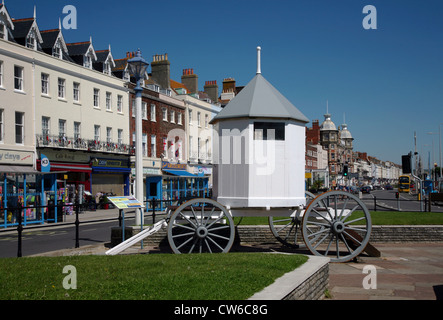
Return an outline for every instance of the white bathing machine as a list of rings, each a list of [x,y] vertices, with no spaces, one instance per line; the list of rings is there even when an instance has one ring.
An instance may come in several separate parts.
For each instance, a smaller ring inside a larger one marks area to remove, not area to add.
[[[213,189],[214,199],[228,208],[233,216],[256,215],[281,215],[283,210],[292,210],[305,204],[305,190],[304,186],[305,164],[305,125],[309,120],[258,72],[248,84],[211,122],[214,127],[215,134],[213,146],[214,161],[213,176]]]

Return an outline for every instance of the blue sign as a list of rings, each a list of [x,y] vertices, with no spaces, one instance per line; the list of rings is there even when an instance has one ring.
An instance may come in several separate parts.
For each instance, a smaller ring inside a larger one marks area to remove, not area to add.
[[[50,162],[48,158],[43,154],[41,154],[41,172],[50,172]]]

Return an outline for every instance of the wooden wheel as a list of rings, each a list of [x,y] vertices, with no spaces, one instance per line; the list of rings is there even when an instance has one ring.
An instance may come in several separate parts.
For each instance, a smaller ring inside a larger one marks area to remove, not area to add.
[[[291,248],[298,248],[299,246],[297,238],[299,233],[302,218],[299,214],[299,212],[295,212],[289,217],[269,217],[269,224],[271,231],[278,241],[284,245]],[[306,206],[310,205],[309,204],[315,197],[312,193],[305,191],[306,201]]]
[[[168,226],[168,241],[174,253],[202,253],[206,252],[213,253],[220,252],[224,253],[229,252],[234,240],[235,234],[235,229],[233,220],[230,213],[226,209],[226,208],[214,200],[205,198],[199,198],[188,201],[177,208],[170,218]]]
[[[364,203],[357,197],[349,192],[339,191],[329,191],[315,198],[308,206],[304,214],[301,228],[304,241],[307,247],[313,254],[330,258],[332,262],[346,262],[358,256],[365,248],[369,241],[372,226],[370,213]]]

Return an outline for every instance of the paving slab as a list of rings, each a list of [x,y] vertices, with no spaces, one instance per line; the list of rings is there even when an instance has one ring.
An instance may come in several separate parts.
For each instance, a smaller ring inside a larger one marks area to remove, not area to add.
[[[329,290],[332,300],[443,300],[443,243],[409,243],[398,244],[378,243],[377,248],[382,252],[382,256],[377,258],[361,255],[356,261],[342,264],[331,263],[329,275]],[[365,289],[363,285],[364,281],[370,274],[362,272],[367,265],[375,266],[376,284],[376,289]]]

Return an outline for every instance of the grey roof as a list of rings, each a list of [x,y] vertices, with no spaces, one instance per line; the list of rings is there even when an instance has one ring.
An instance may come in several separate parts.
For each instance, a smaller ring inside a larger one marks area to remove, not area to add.
[[[274,87],[259,73],[238,93],[212,120],[211,124],[223,119],[242,118],[246,117],[251,118],[269,118],[290,119],[306,123],[310,122],[306,116],[305,116],[286,98]]]
[[[347,127],[347,124],[342,124],[342,129],[340,134],[341,139],[353,139],[353,138],[350,132]]]
[[[320,131],[337,131],[336,127],[334,123],[331,119],[331,115],[327,113],[327,114],[324,115],[325,119],[325,121],[321,124],[320,129]]]

